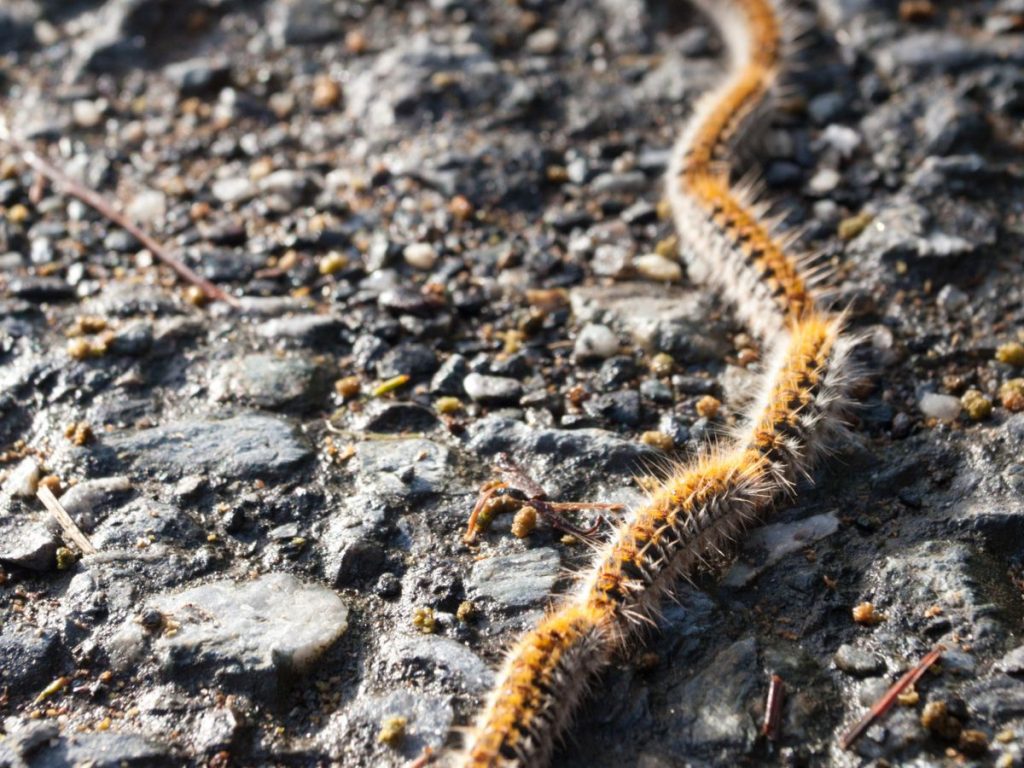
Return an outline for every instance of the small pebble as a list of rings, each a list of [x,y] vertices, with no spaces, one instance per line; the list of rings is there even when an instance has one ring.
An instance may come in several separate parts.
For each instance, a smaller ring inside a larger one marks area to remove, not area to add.
[[[1012,366],[1016,368],[1024,367],[1024,345],[1019,342],[1009,342],[999,346],[996,351],[995,356],[998,361]]]
[[[633,264],[638,273],[649,279],[661,282],[677,282],[681,280],[683,275],[682,267],[678,262],[665,257],[657,253],[650,253],[635,257]]]
[[[617,336],[608,326],[597,324],[586,324],[577,336],[574,349],[575,355],[578,359],[597,358],[605,359],[617,354],[619,350],[619,341]]]
[[[992,410],[992,401],[978,390],[972,389],[964,393],[960,400],[971,421],[981,421],[988,417]]]
[[[145,224],[155,224],[161,222],[166,214],[166,196],[161,192],[154,190],[148,190],[138,193],[128,205],[125,211],[128,217],[138,223]]]
[[[952,396],[933,393],[927,393],[920,399],[919,408],[925,416],[943,421],[953,421],[958,417],[962,409],[961,401]]]
[[[1005,408],[1012,412],[1017,412],[1024,411],[1024,378],[1016,378],[1007,381],[1002,384],[999,391],[1000,400]]]
[[[877,611],[872,603],[868,602],[863,602],[852,608],[852,616],[854,621],[859,624],[865,626],[873,626],[883,621],[883,616]]]
[[[663,377],[670,376],[674,369],[675,362],[671,355],[664,353],[658,353],[651,358],[649,365],[651,373],[659,377]]]
[[[852,240],[862,233],[874,218],[872,214],[866,213],[863,213],[847,218],[841,221],[838,227],[838,236],[844,241]]]
[[[320,259],[318,266],[318,271],[323,275],[331,275],[345,268],[349,262],[348,258],[339,252],[333,251]]]
[[[530,34],[526,41],[526,48],[531,53],[539,55],[549,55],[557,51],[560,44],[560,38],[558,33],[555,29],[549,28],[542,28]]]
[[[312,105],[315,109],[325,110],[336,106],[341,101],[341,89],[337,82],[328,76],[324,75],[315,79],[311,101]]]
[[[643,433],[640,438],[640,442],[663,451],[670,451],[674,446],[673,440],[670,436],[658,431],[651,430]]]
[[[84,99],[75,101],[72,105],[72,118],[75,124],[81,128],[88,129],[96,127],[101,121],[106,104],[103,100],[96,101]]]
[[[967,306],[969,299],[966,293],[953,285],[947,283],[939,292],[936,298],[937,303],[948,315],[957,312]]]
[[[515,515],[512,522],[511,531],[514,536],[521,539],[525,538],[530,535],[536,527],[537,517],[537,510],[531,506],[522,506]]]
[[[718,399],[711,395],[705,395],[698,400],[696,404],[696,411],[701,418],[712,419],[716,417],[720,411],[721,403]]]
[[[393,747],[404,739],[407,725],[407,719],[402,716],[390,716],[381,721],[381,727],[378,737],[378,741]]]
[[[424,270],[428,270],[434,267],[438,259],[438,255],[436,250],[432,244],[424,242],[418,242],[407,245],[403,251],[403,256],[406,263],[416,269]]]

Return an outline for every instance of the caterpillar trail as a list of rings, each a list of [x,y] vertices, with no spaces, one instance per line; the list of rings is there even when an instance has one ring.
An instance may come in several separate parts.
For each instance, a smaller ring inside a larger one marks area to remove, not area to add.
[[[788,251],[791,238],[767,221],[748,186],[732,182],[729,163],[777,83],[785,45],[783,14],[773,0],[699,0],[698,5],[717,25],[730,52],[730,72],[721,85],[701,101],[677,143],[667,178],[668,195],[691,274],[700,274],[732,304],[741,320],[773,350],[764,378],[763,391],[748,415],[745,429],[728,446],[716,448],[673,472],[643,508],[634,511],[601,552],[576,591],[519,641],[509,654],[486,704],[456,761],[463,766],[544,766],[589,684],[643,625],[651,623],[663,598],[670,594],[680,578],[722,556],[743,531],[795,488],[840,433],[852,383],[848,360],[852,342],[842,334],[842,319],[818,307],[809,260]]]

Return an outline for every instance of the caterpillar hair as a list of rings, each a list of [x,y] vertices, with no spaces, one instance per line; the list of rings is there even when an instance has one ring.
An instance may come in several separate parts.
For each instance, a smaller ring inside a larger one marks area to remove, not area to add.
[[[679,579],[726,555],[740,534],[809,477],[816,462],[834,447],[851,399],[850,340],[843,332],[843,319],[819,307],[808,258],[791,253],[792,236],[767,221],[748,184],[735,183],[729,163],[743,137],[759,118],[779,77],[785,47],[784,14],[771,0],[699,0],[698,4],[717,25],[729,51],[729,71],[723,82],[701,101],[676,144],[667,176],[667,192],[684,254],[693,275],[700,275],[733,306],[739,318],[772,349],[760,393],[732,443],[708,449],[692,463],[675,468],[643,507],[634,511],[599,552],[577,589],[518,641],[507,657],[491,693],[456,762],[473,768],[546,765],[564,729],[595,677],[644,625],[651,624],[663,599],[671,595]]]

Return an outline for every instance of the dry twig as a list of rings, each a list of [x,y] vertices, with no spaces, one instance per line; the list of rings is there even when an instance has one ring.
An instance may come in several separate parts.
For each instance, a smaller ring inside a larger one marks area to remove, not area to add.
[[[866,715],[844,734],[840,741],[841,749],[849,749],[871,725],[877,718],[885,714],[891,707],[901,692],[918,681],[921,677],[934,663],[940,659],[946,647],[939,645],[931,651],[913,668],[906,673],[893,685],[882,696],[871,708]]]
[[[6,142],[21,155],[26,164],[42,176],[47,178],[64,192],[80,200],[131,234],[158,259],[184,280],[199,287],[208,298],[224,302],[237,310],[241,305],[238,300],[198,274],[174,256],[162,245],[119,211],[97,192],[79,183],[13,136],[3,121],[0,121],[0,139]]]
[[[77,546],[83,555],[95,554],[98,550],[96,548],[78,526],[50,490],[44,486],[40,486],[36,495],[57,521],[69,541]]]

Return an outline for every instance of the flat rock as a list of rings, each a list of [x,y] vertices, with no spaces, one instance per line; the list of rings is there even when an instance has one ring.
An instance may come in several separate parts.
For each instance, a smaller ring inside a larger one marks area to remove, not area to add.
[[[480,657],[471,650],[452,639],[435,635],[421,635],[419,636],[391,637],[383,649],[386,662],[399,666],[403,678],[427,678],[438,682],[447,689],[464,690],[474,693],[483,693],[493,684],[494,674]]]
[[[222,420],[190,419],[166,424],[155,428],[111,437],[107,441],[121,456],[130,460],[138,471],[176,476],[198,472],[212,473],[231,479],[280,475],[293,469],[311,454],[310,447],[289,422],[277,417],[254,414],[244,414]]]
[[[517,402],[523,391],[522,384],[513,378],[475,373],[470,373],[463,381],[464,389],[471,399],[483,405],[505,405]]]
[[[36,768],[64,768],[68,766],[88,766],[92,768],[148,768],[180,764],[173,757],[168,747],[143,736],[131,733],[111,732],[85,733],[63,736],[31,755],[31,767]]]
[[[0,563],[36,571],[48,571],[56,568],[55,555],[60,542],[55,532],[50,529],[42,518],[34,515],[18,516],[0,515]]]
[[[543,456],[560,466],[564,463],[575,467],[627,473],[636,472],[643,460],[654,458],[658,452],[642,444],[625,440],[613,433],[598,429],[536,429],[519,421],[493,416],[474,422],[469,429],[470,438],[468,449],[483,456],[506,452],[516,456]]]
[[[849,644],[843,644],[836,651],[833,658],[837,668],[846,673],[858,677],[866,677],[878,675],[885,671],[885,664],[882,659],[869,651]]]
[[[271,319],[259,325],[256,330],[258,335],[275,341],[295,343],[301,345],[307,345],[334,340],[342,326],[338,318],[328,315],[306,314],[299,314]]]
[[[608,286],[590,286],[571,289],[570,300],[573,312],[579,322],[605,324],[626,331],[639,346],[650,351],[667,352],[683,356],[687,362],[722,359],[728,348],[724,329],[717,329],[708,319],[712,312],[707,292],[644,282],[621,282]]]
[[[815,542],[832,535],[838,530],[839,521],[834,513],[830,512],[792,523],[784,523],[768,525],[753,530],[745,539],[744,550],[749,552],[763,551],[763,558],[758,561],[756,567],[746,563],[752,558],[746,557],[731,568],[723,580],[724,585],[734,587],[742,586],[750,582],[757,574],[791,554],[804,550]]]
[[[273,409],[292,408],[302,410],[311,406],[326,393],[326,378],[322,369],[311,361],[295,357],[281,357],[270,354],[253,354],[225,363],[222,372],[211,385],[211,396],[218,400],[233,400],[262,408]]]
[[[445,488],[450,479],[451,454],[447,448],[430,440],[418,438],[366,441],[356,445],[355,469],[357,482],[365,491],[379,495],[415,496],[439,492]]]
[[[493,600],[501,606],[511,608],[521,608],[541,605],[549,599],[560,574],[560,558],[558,552],[551,548],[538,548],[508,555],[502,555],[478,561],[473,565],[468,584],[477,596]]]
[[[153,641],[154,649],[168,671],[174,675],[209,674],[224,683],[266,694],[278,694],[292,677],[304,673],[348,628],[348,607],[334,592],[319,585],[306,583],[289,574],[269,573],[249,582],[217,581],[158,598],[149,605],[180,624],[177,634],[166,634]]]
[[[57,676],[54,667],[59,646],[57,636],[51,631],[38,631],[33,628],[17,626],[13,620],[6,620],[0,631],[0,688],[8,688],[13,691],[21,691],[39,688],[50,682],[53,677]]]
[[[353,729],[363,725],[375,741],[383,721],[391,717],[403,717],[406,724],[401,742],[390,749],[397,748],[408,760],[419,756],[426,747],[439,750],[446,740],[454,718],[454,714],[450,696],[431,695],[421,691],[397,690],[387,694],[360,699],[340,722],[338,731],[331,729],[322,739],[327,747],[337,746],[337,739],[344,733],[350,739]]]

